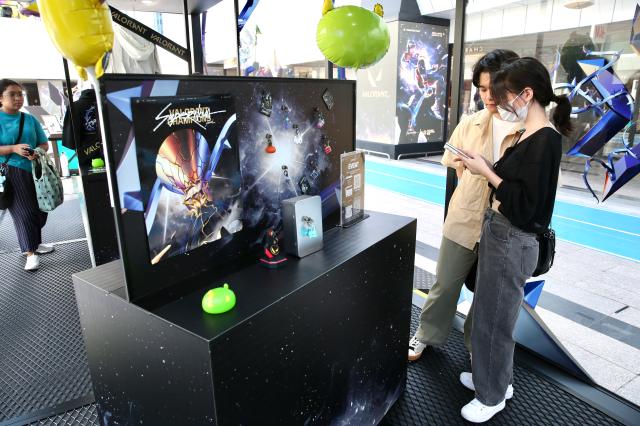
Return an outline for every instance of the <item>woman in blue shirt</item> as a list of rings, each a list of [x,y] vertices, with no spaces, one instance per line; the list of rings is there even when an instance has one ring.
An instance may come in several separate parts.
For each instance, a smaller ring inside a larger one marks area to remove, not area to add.
[[[48,140],[40,124],[33,116],[19,112],[24,103],[23,88],[17,82],[3,78],[0,82],[0,162],[6,169],[6,178],[11,186],[13,194],[13,200],[8,209],[12,217],[18,238],[21,250],[27,254],[25,269],[32,271],[38,269],[39,265],[38,254],[53,252],[53,246],[42,244],[41,231],[47,221],[47,214],[39,210],[32,172],[31,162],[35,157],[33,150],[38,147],[48,151]],[[25,114],[22,134],[18,142],[21,114]]]

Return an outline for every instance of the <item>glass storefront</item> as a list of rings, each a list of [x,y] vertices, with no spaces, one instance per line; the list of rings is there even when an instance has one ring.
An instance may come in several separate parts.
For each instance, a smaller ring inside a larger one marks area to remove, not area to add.
[[[587,76],[576,61],[583,59],[603,58],[608,61],[613,59],[613,55],[587,55],[586,50],[597,52],[620,52],[620,57],[612,68],[615,74],[625,85],[630,94],[635,97],[637,111],[640,76],[640,57],[631,47],[629,41],[636,2],[601,0],[583,9],[571,9],[565,6],[566,1],[554,1],[540,0],[526,2],[488,1],[470,2],[465,24],[464,89],[461,113],[466,114],[476,111],[476,91],[471,82],[472,66],[482,55],[496,48],[508,48],[523,56],[531,56],[540,60],[549,69],[554,85],[578,81]],[[564,155],[562,165],[564,182],[571,186],[584,187],[581,176],[585,167],[585,158]],[[573,137],[564,139],[563,152],[569,151],[581,136],[594,126],[601,116],[594,110],[575,115],[576,127]],[[639,138],[628,128],[626,134],[621,131],[596,154],[595,158],[606,162],[610,153],[624,147],[623,136],[632,145]],[[637,180],[629,183],[611,197],[626,201],[630,198],[640,204],[640,184]],[[589,172],[589,181],[599,198],[606,169],[594,165]],[[584,106],[586,102],[578,97],[573,101],[576,107]],[[589,84],[584,87],[595,92]],[[557,90],[558,94],[569,91]],[[604,112],[609,109],[605,105]]]

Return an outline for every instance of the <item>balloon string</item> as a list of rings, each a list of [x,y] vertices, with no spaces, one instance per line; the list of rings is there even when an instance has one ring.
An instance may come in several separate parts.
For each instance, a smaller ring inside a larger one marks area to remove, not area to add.
[[[89,80],[94,88],[96,95],[97,105],[100,122],[99,126],[102,140],[102,148],[106,166],[107,178],[111,207],[115,208],[114,195],[111,170],[112,163],[110,157],[109,151],[107,148],[107,142],[105,124],[106,123],[103,108],[100,85],[96,76],[95,67],[93,66],[85,68]]]

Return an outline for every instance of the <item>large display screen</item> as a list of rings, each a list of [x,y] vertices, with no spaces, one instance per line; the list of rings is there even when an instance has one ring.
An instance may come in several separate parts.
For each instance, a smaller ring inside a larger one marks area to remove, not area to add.
[[[398,31],[398,71],[396,99],[396,113],[397,121],[400,131],[399,143],[433,142],[440,142],[444,140],[444,126],[446,118],[448,64],[448,29],[440,26],[418,23],[401,22]]]
[[[340,154],[354,150],[355,128],[355,82],[332,80],[107,75],[102,78],[104,117],[118,219],[120,242],[129,299],[133,302],[142,302],[155,296],[171,297],[182,292],[176,285],[187,286],[191,276],[202,286],[231,271],[244,260],[253,261],[252,254],[268,228],[281,229],[281,200],[305,194],[321,196],[324,230],[337,226],[339,219]]]

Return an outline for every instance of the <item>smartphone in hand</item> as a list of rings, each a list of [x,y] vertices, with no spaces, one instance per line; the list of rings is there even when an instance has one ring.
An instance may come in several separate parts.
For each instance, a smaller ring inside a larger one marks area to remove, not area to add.
[[[29,156],[33,156],[35,151],[33,150],[35,149],[29,148],[23,148],[23,149]]]
[[[447,142],[447,143],[444,144],[444,148],[451,152],[453,154],[458,156],[462,158],[469,159],[470,157],[464,153],[464,152]]]

